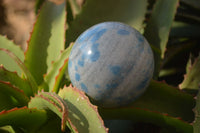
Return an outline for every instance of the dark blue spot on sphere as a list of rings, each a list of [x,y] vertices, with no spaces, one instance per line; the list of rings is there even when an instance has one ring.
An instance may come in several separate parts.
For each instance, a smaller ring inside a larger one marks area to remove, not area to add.
[[[120,35],[129,35],[131,33],[129,31],[122,29],[121,29],[116,32]]]
[[[106,87],[106,89],[113,89],[117,88],[118,84],[119,83],[110,83],[112,84],[107,84]]]
[[[99,43],[94,43],[91,48],[91,53],[88,53],[89,59],[93,62],[97,61],[99,59],[100,55],[100,53],[98,49]]]
[[[94,87],[98,89],[100,89],[100,85],[99,84],[95,84]]]
[[[92,37],[91,42],[94,43],[98,40],[99,40],[102,35],[107,31],[107,29],[103,29],[99,31]]]
[[[88,91],[88,89],[84,83],[79,84],[81,85],[81,89],[85,92],[87,93]]]
[[[121,71],[121,67],[119,66],[112,66],[111,65],[110,70],[114,75],[119,76],[120,76]]]
[[[101,28],[99,26],[97,27],[91,29],[90,28],[88,32],[85,32],[82,34],[80,36],[77,40],[78,43],[81,43],[88,40],[89,38],[97,32],[99,32],[97,31]]]
[[[75,70],[78,71],[78,66],[75,66]]]
[[[75,75],[75,77],[76,81],[80,81],[80,76],[77,72]]]
[[[78,65],[82,67],[84,66],[84,61],[82,60],[78,60]]]
[[[70,59],[68,62],[68,67],[71,68],[72,66],[72,61]]]
[[[144,37],[139,33],[137,33],[136,36],[138,40],[140,43],[144,43]]]

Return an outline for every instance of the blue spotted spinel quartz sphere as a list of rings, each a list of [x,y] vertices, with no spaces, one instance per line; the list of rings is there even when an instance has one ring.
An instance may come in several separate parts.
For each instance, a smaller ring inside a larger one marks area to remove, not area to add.
[[[152,77],[154,68],[154,60],[152,51],[148,43],[144,37],[136,30],[129,26],[122,23],[116,22],[105,22],[96,25],[90,28],[80,35],[76,41],[72,49],[69,59],[68,69],[69,75],[73,85],[79,89],[83,91],[95,101],[96,101],[99,106],[106,107],[117,107],[126,105],[131,103],[143,93],[149,82]]]

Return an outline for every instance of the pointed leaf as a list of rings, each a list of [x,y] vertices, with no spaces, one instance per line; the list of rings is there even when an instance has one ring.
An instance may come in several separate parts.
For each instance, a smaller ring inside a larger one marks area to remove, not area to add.
[[[43,76],[47,71],[52,62],[55,61],[60,53],[64,48],[65,28],[65,14],[66,16],[65,9],[65,1],[61,4],[57,5],[52,2],[48,1],[46,1],[42,7],[39,14],[32,33],[31,37],[29,41],[28,48],[25,54],[25,63],[27,67],[35,79],[38,85],[42,83],[43,79]]]
[[[181,2],[183,2],[191,6],[192,7],[196,8],[196,9],[200,10],[200,1],[198,0],[181,0]]]
[[[194,97],[176,88],[166,84],[167,83],[164,83],[152,80],[150,83],[150,84],[146,91],[139,99],[134,102],[133,103],[131,106],[143,109],[147,109],[147,110],[159,112],[163,114],[167,114],[174,117],[179,117],[185,121],[192,122],[194,119],[194,114],[192,110],[193,109],[195,105],[195,102]]]
[[[193,123],[194,133],[199,133],[200,131],[200,90],[197,96],[196,103],[196,107],[194,109],[195,115],[195,119]]]
[[[93,25],[101,22],[108,21],[118,21],[123,22],[129,25],[130,25],[140,31],[144,30],[143,29],[143,22],[145,18],[145,15],[148,3],[147,0],[97,0],[87,0],[82,9],[79,15],[76,16],[75,20],[71,23],[69,24],[69,28],[66,32],[66,44],[68,45],[72,42],[84,31]]]
[[[26,95],[29,96],[33,95],[32,89],[29,83],[26,79],[23,79],[16,74],[18,73],[8,71],[2,66],[0,66],[0,81],[9,82],[14,86],[20,88],[18,89],[23,90]]]
[[[45,81],[48,85],[49,87],[49,91],[58,92],[60,83],[62,78],[67,70],[68,65],[68,61],[69,55],[73,46],[73,44],[72,44],[64,51],[63,51],[59,59],[54,63],[53,64],[49,71],[45,77]]]
[[[36,93],[36,92],[38,89],[37,85],[33,77],[24,64],[18,57],[8,50],[0,48],[0,51],[2,51],[6,53],[8,54],[6,55],[9,55],[17,64],[23,72],[25,76],[30,84],[31,85],[33,94]]]
[[[8,110],[13,108],[17,106],[13,103],[13,100],[9,95],[2,92],[0,92],[0,111],[4,110]]]
[[[21,48],[13,43],[14,42],[9,40],[5,37],[0,35],[0,48],[3,48],[8,50],[12,52],[22,61],[24,61],[24,54]],[[10,71],[15,71],[20,75],[22,74],[22,70],[20,68],[16,63],[16,62],[12,60],[12,58],[8,56],[5,52],[0,51],[0,65],[2,64]]]
[[[97,107],[91,104],[89,100],[85,95],[84,93],[77,89],[71,86],[67,87],[63,87],[65,88],[59,91],[59,94],[64,100],[68,106],[69,118],[76,128],[77,128],[78,132],[82,132],[87,133],[89,132],[94,133],[92,132],[98,133],[102,133],[107,132],[107,130],[104,126],[103,120],[101,118],[98,113],[97,108]]]
[[[42,110],[34,109],[29,109],[26,107],[22,107],[24,108],[15,108],[11,110],[5,111],[0,112],[0,126],[4,126],[9,125],[23,128],[30,132],[30,131],[32,132],[34,131],[47,121],[47,116],[46,111]]]
[[[150,44],[151,44],[153,48],[161,52],[156,52],[154,49],[155,63],[156,61],[155,67],[154,76],[157,77],[160,67],[161,62],[161,58],[165,57],[164,56],[169,35],[171,26],[178,6],[179,0],[157,0],[153,10],[152,15],[145,29],[144,35],[147,39]]]
[[[183,89],[191,89],[198,90],[200,85],[200,56],[198,56],[198,58],[194,61],[193,65],[190,59],[187,65],[186,76],[185,74],[184,79],[183,81],[180,85],[180,88]]]
[[[172,28],[170,32],[170,37],[190,37],[195,38],[193,37],[198,38],[199,38],[200,30],[200,26],[198,25],[193,25],[182,22],[180,22],[174,21],[172,25]]]
[[[61,125],[61,130],[64,131],[65,131],[65,129],[66,123],[74,133],[75,131],[76,133],[76,129],[72,124],[68,117],[68,109],[67,105],[64,100],[61,99],[57,94],[53,93],[43,92],[41,92],[33,98],[31,100],[28,106],[30,107],[28,108],[32,108],[35,107],[39,109],[48,109],[52,111],[58,115],[62,120]]]
[[[142,109],[133,107],[131,108],[124,108],[108,109],[104,109],[100,108],[99,111],[101,115],[104,119],[122,119],[131,120],[135,122],[139,122],[150,123],[155,124],[155,125],[167,128],[171,128],[178,132],[183,133],[192,133],[193,129],[191,124],[185,122],[180,119],[176,118],[170,116],[165,114],[161,114],[158,112],[154,112],[144,109]]]
[[[11,126],[3,126],[5,127],[0,127],[0,132],[3,133],[16,133]]]
[[[0,81],[0,92],[3,93],[8,94],[6,95],[12,96],[19,102],[20,106],[24,106],[28,104],[29,100],[29,98],[25,95],[23,91],[18,88],[14,86],[10,83],[8,82]]]

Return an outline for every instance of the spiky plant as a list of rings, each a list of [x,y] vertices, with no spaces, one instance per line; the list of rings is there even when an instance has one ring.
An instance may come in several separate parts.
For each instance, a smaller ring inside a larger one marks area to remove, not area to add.
[[[200,58],[193,59],[197,57],[195,49],[199,49],[198,43],[199,41],[199,14],[189,14],[195,11],[199,11],[200,7],[192,1],[188,0],[159,0],[155,1],[139,0],[87,0],[82,8],[73,0],[63,1],[65,0],[38,0],[36,6],[37,18],[32,32],[30,38],[27,42],[28,46],[26,51],[24,52],[10,40],[0,35],[0,132],[19,133],[56,133],[63,132],[98,133],[108,132],[108,126],[111,130],[116,129],[120,132],[123,125],[114,127],[109,125],[104,126],[104,120],[130,120],[134,122],[150,123],[159,127],[160,132],[196,133],[200,133],[199,106],[199,96],[197,96],[197,104],[194,113],[195,102],[194,96],[198,93],[200,78]],[[121,108],[103,108],[93,105],[85,94],[71,85],[67,71],[69,54],[73,45],[73,41],[86,29],[95,24],[104,21],[120,21],[132,26],[144,34],[151,46],[154,52],[155,62],[155,71],[154,76],[146,92],[139,99],[129,106]],[[192,53],[192,57],[187,65],[178,63],[185,53]],[[182,83],[178,79],[180,76],[174,76],[182,74],[181,77],[185,71],[186,67],[186,76]],[[158,81],[164,79],[171,85]],[[174,81],[166,79],[168,77],[175,77]],[[178,90],[176,86],[181,83]],[[189,94],[192,90],[193,95]],[[196,118],[193,117],[195,112]]]

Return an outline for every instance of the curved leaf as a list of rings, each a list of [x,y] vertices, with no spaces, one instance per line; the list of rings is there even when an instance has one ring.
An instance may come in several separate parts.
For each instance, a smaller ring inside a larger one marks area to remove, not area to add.
[[[101,116],[105,119],[121,119],[132,120],[135,122],[142,122],[151,123],[162,127],[173,128],[178,132],[185,133],[192,133],[193,129],[191,124],[185,122],[177,118],[172,117],[168,115],[161,114],[157,112],[153,112],[148,110],[133,107],[131,108],[125,108],[107,109],[99,109]]]
[[[64,51],[63,51],[59,59],[56,61],[55,62],[52,66],[47,74],[46,76],[45,74],[45,79],[44,79],[46,83],[47,83],[49,87],[49,91],[52,91],[57,93],[60,88],[59,89],[60,82],[63,80],[61,80],[65,73],[66,70],[67,72],[68,62],[69,55],[73,46],[73,44],[72,44]]]
[[[33,94],[37,92],[38,88],[36,83],[30,72],[28,70],[24,64],[18,57],[8,50],[0,48],[0,51],[2,51],[6,53],[8,54],[6,55],[9,55],[17,64],[23,72],[27,79],[27,80],[30,84],[31,85]]]
[[[194,109],[195,115],[195,119],[193,123],[194,133],[199,133],[200,131],[200,91],[197,96],[196,103],[196,107]]]
[[[182,83],[180,84],[180,88],[183,89],[189,89],[198,90],[200,85],[200,54],[196,60],[195,60],[193,64],[192,65],[192,61],[190,59],[187,65],[186,75],[184,75],[184,79]]]
[[[98,113],[97,108],[97,107],[91,104],[89,100],[85,95],[84,93],[77,89],[71,86],[67,87],[63,87],[65,88],[59,91],[59,96],[62,97],[68,106],[68,112],[69,112],[68,116],[71,121],[77,129],[79,131],[77,132],[90,133],[88,132],[95,133],[103,133],[107,132],[107,130],[104,126],[104,124],[101,118]]]
[[[26,79],[23,79],[16,74],[16,73],[8,71],[2,66],[0,66],[0,81],[9,82],[14,86],[20,88],[18,89],[23,90],[26,95],[29,96],[33,95],[32,89],[29,83]]]
[[[167,83],[164,83],[152,80],[150,83],[150,84],[146,91],[139,99],[134,102],[133,103],[131,106],[143,109],[147,109],[147,110],[159,112],[163,114],[167,114],[173,117],[179,117],[185,121],[192,122],[194,119],[194,114],[192,110],[194,108],[195,104],[195,99],[190,95],[176,88],[166,84]]]
[[[69,24],[69,28],[66,32],[66,42],[67,46],[72,42],[74,42],[77,37],[84,31],[93,25],[101,22],[108,21],[118,21],[123,22],[129,25],[130,25],[140,31],[144,30],[143,29],[143,22],[145,18],[145,15],[148,3],[147,0],[96,0],[87,0],[82,9],[79,15],[77,15],[75,19]]]
[[[9,95],[2,92],[0,92],[0,111],[4,110],[8,110],[13,108],[17,106],[13,103],[13,100]]]
[[[21,61],[24,61],[24,53],[21,48],[13,43],[14,42],[9,40],[5,37],[0,35],[0,48],[6,49],[10,51],[16,55]],[[16,71],[20,76],[22,73],[22,71],[15,61],[13,61],[13,59],[4,52],[0,51],[0,64],[3,64],[6,68],[7,69],[10,71]]]
[[[4,126],[9,125],[19,127],[21,127],[25,129],[30,132],[34,132],[37,129],[43,124],[47,121],[47,116],[46,111],[42,110],[34,109],[29,109],[26,107],[22,107],[24,108],[16,108],[6,111],[4,111],[0,112],[0,126]]]
[[[28,44],[28,48],[25,54],[25,63],[27,67],[35,79],[38,85],[40,85],[43,81],[43,76],[51,65],[53,61],[55,61],[59,55],[62,49],[63,50],[64,49],[65,27],[65,14],[66,16],[65,9],[65,2],[59,5],[54,4],[53,2],[47,1],[46,1],[42,7],[39,14],[29,41]]]
[[[14,86],[10,83],[8,82],[0,81],[0,93],[4,93],[10,96],[12,96],[18,101],[20,106],[24,106],[28,104],[29,100],[29,98],[25,95],[23,91],[18,88]]]
[[[179,0],[157,0],[153,10],[152,15],[145,29],[144,35],[147,39],[150,44],[157,49],[159,49],[160,52],[155,52],[154,50],[155,62],[156,62],[155,67],[154,76],[157,77],[160,67],[161,62],[161,58],[165,57],[164,56],[169,35],[173,20],[178,6]]]
[[[31,108],[35,107],[39,109],[48,109],[52,111],[58,115],[62,120],[61,125],[61,130],[64,131],[65,131],[65,129],[66,123],[74,133],[75,131],[76,133],[76,129],[71,122],[68,117],[68,109],[67,105],[64,100],[61,99],[57,94],[53,93],[43,92],[41,92],[33,98],[31,100],[29,103],[29,108]]]

